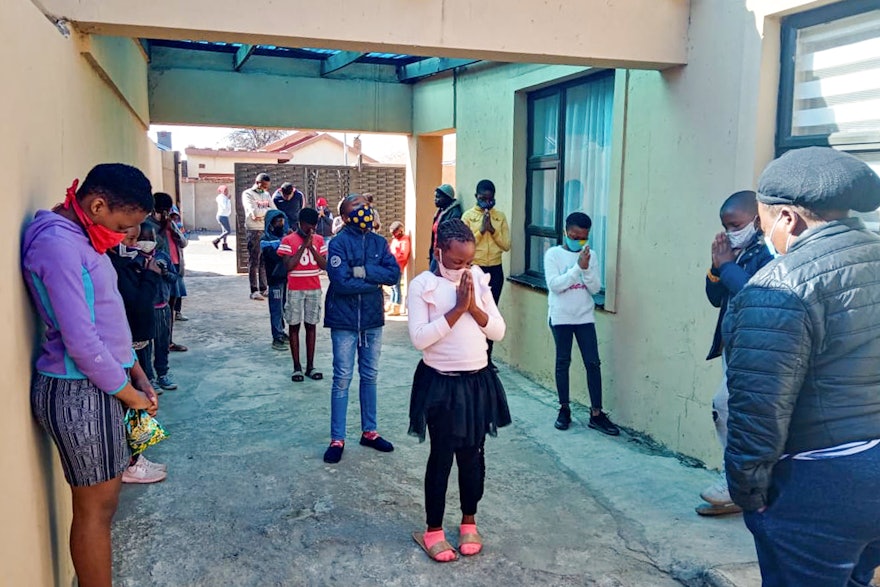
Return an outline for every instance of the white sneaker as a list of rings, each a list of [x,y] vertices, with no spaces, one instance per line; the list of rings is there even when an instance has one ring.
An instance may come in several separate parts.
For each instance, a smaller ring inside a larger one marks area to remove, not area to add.
[[[134,465],[130,466],[123,472],[122,483],[143,484],[156,483],[164,480],[167,476],[167,472],[163,471],[159,471],[148,467],[141,462],[144,459],[140,458]]]
[[[261,292],[252,292],[249,299],[254,300],[261,301],[265,301],[265,298],[259,293]]]
[[[145,456],[141,455],[138,460],[139,463],[143,463],[145,466],[154,470],[163,471],[163,472],[167,471],[167,467],[165,464],[155,463],[148,460]]]
[[[720,479],[714,484],[704,490],[700,495],[701,498],[712,505],[721,506],[725,506],[733,503],[728,488],[726,476],[722,475]]]

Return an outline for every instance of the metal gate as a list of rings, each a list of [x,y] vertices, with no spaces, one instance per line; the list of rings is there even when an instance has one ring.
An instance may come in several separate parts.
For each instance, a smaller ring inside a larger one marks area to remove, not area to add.
[[[264,172],[269,174],[272,180],[270,191],[274,193],[283,182],[290,182],[303,192],[308,207],[314,207],[318,197],[326,198],[332,212],[336,216],[338,203],[350,193],[371,193],[381,221],[383,237],[389,237],[387,229],[394,220],[403,220],[405,216],[405,193],[406,167],[401,165],[365,165],[361,167],[301,165],[289,164],[267,164],[235,163],[235,193],[237,246],[236,250],[238,273],[248,272],[247,239],[241,193],[252,186],[257,175]]]

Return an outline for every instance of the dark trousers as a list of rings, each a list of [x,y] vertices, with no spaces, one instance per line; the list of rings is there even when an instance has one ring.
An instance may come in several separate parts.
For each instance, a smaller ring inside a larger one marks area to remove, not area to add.
[[[154,308],[154,318],[155,322],[154,339],[144,348],[136,351],[137,357],[149,380],[153,381],[158,377],[167,375],[169,368],[169,348],[171,341],[170,335],[171,329],[171,308],[167,304],[164,308]]]
[[[475,515],[484,490],[485,468],[484,448],[485,436],[480,440],[478,445],[462,447],[457,445],[451,433],[453,422],[453,411],[441,408],[431,408],[425,416],[431,444],[424,482],[425,494],[426,522],[428,527],[435,528],[443,526],[448,480],[454,457],[457,462],[459,483],[461,510],[463,515]]]
[[[285,325],[283,317],[283,311],[287,295],[287,284],[283,283],[278,285],[269,286],[269,291],[268,302],[272,335],[274,341],[282,340],[285,333]]]
[[[556,347],[556,366],[555,371],[557,390],[560,404],[566,404],[570,403],[570,369],[573,338],[576,338],[586,371],[588,388],[592,408],[598,410],[602,409],[602,382],[597,337],[594,323],[574,325],[551,325]]]
[[[479,266],[486,274],[490,275],[490,288],[496,305],[498,304],[503,287],[505,277],[503,271],[502,265],[489,266]],[[494,341],[487,339],[488,348],[487,352],[489,361],[491,361],[494,343]]]
[[[880,500],[877,489],[880,485],[880,445],[862,453],[830,459],[810,461],[787,458],[778,462],[773,469],[770,492],[770,505],[763,513],[745,512],[744,521],[754,536],[764,587],[865,587],[870,584],[875,568],[880,566]]]
[[[265,267],[262,261],[261,246],[262,231],[252,230],[247,230],[247,242],[249,265],[249,276],[251,292],[263,291],[267,290],[267,284]]]

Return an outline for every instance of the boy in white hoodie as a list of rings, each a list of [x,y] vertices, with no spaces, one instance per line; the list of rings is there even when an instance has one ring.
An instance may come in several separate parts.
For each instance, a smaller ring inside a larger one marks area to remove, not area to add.
[[[602,390],[601,373],[595,324],[593,295],[600,291],[601,283],[597,260],[593,258],[587,242],[592,222],[588,215],[575,211],[566,218],[564,244],[549,249],[544,255],[544,269],[548,290],[549,322],[554,338],[556,349],[556,384],[561,407],[555,425],[558,430],[567,430],[571,422],[569,391],[570,384],[569,374],[573,338],[577,339],[587,375],[587,381],[591,404],[590,427],[612,436],[619,435],[619,428],[611,422],[602,410]]]

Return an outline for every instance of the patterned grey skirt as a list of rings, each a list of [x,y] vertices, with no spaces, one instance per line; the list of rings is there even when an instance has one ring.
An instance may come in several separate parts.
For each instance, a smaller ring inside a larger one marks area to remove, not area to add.
[[[121,401],[97,388],[88,379],[62,379],[35,373],[31,390],[31,403],[34,416],[43,429],[48,432],[58,449],[66,480],[72,486],[78,487],[94,485],[111,480],[120,475],[128,465],[130,457],[123,421],[125,409]]]

